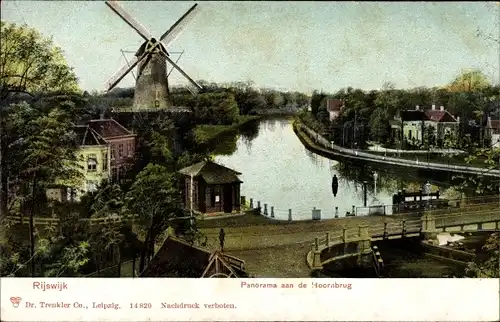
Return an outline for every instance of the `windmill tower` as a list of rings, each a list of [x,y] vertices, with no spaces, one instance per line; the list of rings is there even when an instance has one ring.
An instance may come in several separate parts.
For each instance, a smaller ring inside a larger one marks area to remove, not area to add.
[[[136,82],[132,112],[153,112],[165,110],[169,112],[190,112],[185,108],[172,106],[169,100],[169,87],[167,69],[167,64],[169,64],[183,75],[193,86],[187,88],[194,94],[203,88],[197,83],[174,62],[166,48],[181,32],[189,20],[193,18],[197,8],[197,4],[195,4],[164,33],[157,39],[153,37],[149,31],[129,14],[119,5],[117,1],[105,1],[106,5],[110,8],[120,17],[146,41],[139,47],[132,60],[127,62],[123,67],[116,72],[106,84],[106,90],[110,91],[130,72],[137,66],[136,78]]]

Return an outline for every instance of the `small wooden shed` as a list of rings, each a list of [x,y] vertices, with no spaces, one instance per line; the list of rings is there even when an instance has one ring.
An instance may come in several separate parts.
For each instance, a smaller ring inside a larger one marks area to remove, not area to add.
[[[192,207],[194,211],[205,213],[218,213],[216,212],[230,213],[240,210],[240,186],[242,182],[238,177],[241,173],[218,164],[211,161],[203,161],[182,169],[178,171],[185,176],[184,193],[183,192],[185,208],[191,209],[191,193],[193,197]],[[191,192],[191,182],[193,182],[193,189]]]
[[[248,277],[245,268],[245,261],[232,256],[224,254],[218,251],[210,252],[202,248],[191,245],[185,241],[169,235],[160,249],[155,255],[140,277],[168,277],[177,278],[181,277],[188,278],[241,278]]]

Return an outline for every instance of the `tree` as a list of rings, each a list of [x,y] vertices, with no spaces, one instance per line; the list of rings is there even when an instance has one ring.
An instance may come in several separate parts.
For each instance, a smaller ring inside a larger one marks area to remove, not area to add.
[[[144,269],[146,262],[154,253],[154,245],[159,232],[164,230],[168,224],[170,218],[174,218],[178,212],[180,207],[180,194],[177,188],[175,178],[173,174],[169,172],[167,168],[161,165],[153,164],[148,164],[137,176],[135,181],[127,194],[127,201],[128,207],[132,213],[137,214],[139,226],[142,232],[145,233],[145,245],[141,251],[140,266],[140,272]]]
[[[51,39],[44,38],[41,34],[34,29],[25,26],[21,26],[3,21],[1,21],[0,46],[0,98],[4,99],[11,93],[17,93],[22,92],[32,95],[57,91],[64,92],[79,92],[76,76],[71,68],[67,64],[65,60],[61,49],[55,46]]]
[[[92,227],[92,247],[95,254],[111,252],[117,257],[118,269],[117,275],[120,276],[120,270],[122,259],[121,255],[124,242],[124,234],[122,233],[123,221],[118,218],[125,218],[130,214],[125,199],[125,194],[117,184],[107,184],[100,188],[93,199],[91,210],[91,218],[105,218],[105,221]],[[99,265],[99,262],[96,258],[96,264]]]
[[[71,129],[71,121],[70,112],[73,106],[71,102],[63,101],[49,107],[42,104],[31,106],[26,103],[11,105],[3,109],[7,118],[1,119],[5,125],[2,140],[2,179],[19,187],[17,198],[22,212],[29,215],[30,221],[30,259],[35,256],[35,234],[33,224],[34,212],[43,210],[45,191],[48,185],[54,183],[57,179],[64,180],[80,177],[76,161],[75,148]],[[8,206],[10,197],[6,183],[5,186],[5,201]],[[35,271],[33,259],[32,264],[32,275]]]
[[[500,277],[499,261],[500,257],[500,234],[497,232],[490,235],[483,247],[483,249],[486,254],[486,259],[482,261],[468,263],[467,272],[475,277],[498,278]]]
[[[322,102],[323,102],[327,95],[322,92],[319,92],[315,90],[312,95],[311,100],[311,112],[313,116],[316,116],[317,115]]]
[[[369,123],[370,131],[370,135],[374,140],[378,142],[382,142],[386,139],[389,134],[388,127],[388,123],[386,122],[385,111],[381,108],[377,108],[371,115]]]
[[[484,74],[484,73],[479,70],[471,70],[467,71],[465,70],[458,75],[448,87],[449,91],[454,92],[474,92],[482,90],[492,85],[491,84],[488,79]]]
[[[5,215],[8,209],[8,191],[7,182],[12,179],[11,161],[18,160],[9,152],[20,142],[21,138],[16,132],[24,126],[25,118],[20,122],[13,120],[17,118],[9,115],[17,109],[8,107],[9,104],[31,96],[56,92],[63,93],[79,93],[77,79],[72,69],[67,65],[60,48],[56,47],[50,39],[45,38],[35,30],[26,26],[19,26],[1,20],[0,45],[0,106],[0,151],[0,218]]]

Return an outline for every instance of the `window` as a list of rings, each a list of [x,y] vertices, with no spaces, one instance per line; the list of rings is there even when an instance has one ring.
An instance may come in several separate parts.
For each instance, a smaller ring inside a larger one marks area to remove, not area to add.
[[[87,158],[87,171],[90,172],[95,172],[97,169],[97,158],[95,154],[89,154]]]
[[[112,145],[111,148],[111,160],[114,160],[116,156],[116,149],[115,145]]]
[[[121,158],[124,156],[124,148],[123,144],[119,144],[118,149],[118,157]]]
[[[102,164],[103,171],[107,171],[108,169],[108,156],[107,152],[102,154],[104,155],[102,156],[103,160],[103,166]]]
[[[220,196],[219,195],[215,195],[215,203],[219,203],[220,201]]]
[[[132,143],[128,143],[127,152],[128,152],[128,156],[131,157],[132,157],[134,153],[133,149],[133,145]]]

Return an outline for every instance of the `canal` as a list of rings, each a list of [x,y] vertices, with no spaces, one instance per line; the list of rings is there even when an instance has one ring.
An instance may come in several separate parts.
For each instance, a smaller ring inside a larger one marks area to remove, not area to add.
[[[309,151],[300,141],[294,132],[291,118],[275,117],[259,120],[245,125],[235,133],[230,133],[219,139],[212,148],[216,156],[215,161],[242,173],[240,177],[243,182],[241,189],[241,195],[268,205],[268,209],[273,206],[276,219],[288,220],[288,209],[292,209],[293,220],[304,220],[311,219],[313,208],[320,209],[322,219],[334,218],[336,206],[339,216],[344,217],[347,211],[352,211],[352,206],[360,207],[364,206],[364,186],[363,181],[367,181],[367,205],[377,203],[387,205],[392,205],[392,194],[398,190],[417,191],[428,181],[433,185],[433,189],[445,192],[451,185],[451,178],[449,174],[435,174],[418,169],[389,167],[378,164],[353,162],[348,160],[330,160]],[[332,178],[335,174],[338,178],[338,192],[335,197],[332,192]],[[377,191],[375,192],[374,172],[377,172]],[[361,208],[358,213],[364,213]]]

